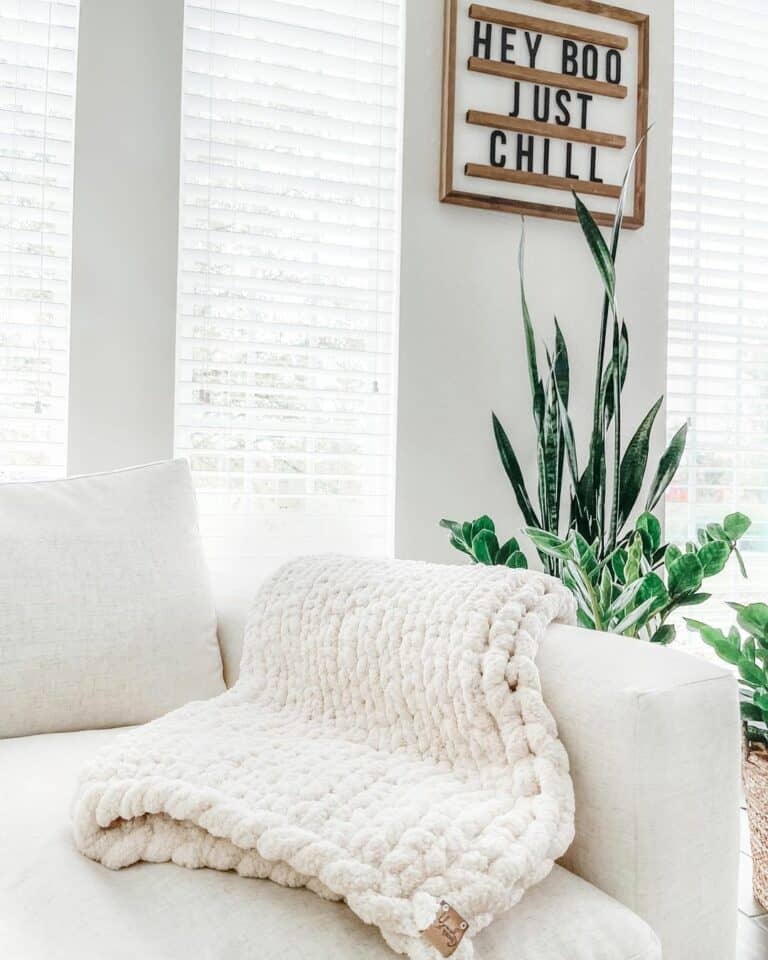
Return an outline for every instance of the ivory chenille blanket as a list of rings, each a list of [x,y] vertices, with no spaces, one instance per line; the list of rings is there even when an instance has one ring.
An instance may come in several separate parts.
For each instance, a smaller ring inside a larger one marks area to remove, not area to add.
[[[76,843],[83,853],[115,870],[140,861],[171,861],[190,868],[209,867],[309,888],[325,898],[342,899],[364,921],[378,926],[391,948],[416,960],[471,959],[473,935],[520,900],[525,890],[545,877],[572,841],[575,807],[566,754],[541,695],[535,657],[540,636],[551,621],[573,619],[572,598],[557,581],[529,571],[336,557],[298,559],[279,570],[258,593],[246,630],[240,678],[231,690],[211,700],[192,703],[115,740],[83,772],[73,808]]]

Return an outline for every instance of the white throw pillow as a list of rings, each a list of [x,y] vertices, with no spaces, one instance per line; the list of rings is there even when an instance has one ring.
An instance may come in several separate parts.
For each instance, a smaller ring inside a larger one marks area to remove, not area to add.
[[[172,461],[104,474],[47,482],[0,484],[0,737],[143,723],[193,699],[207,698],[224,690],[214,606],[198,530],[195,497],[187,462]]]

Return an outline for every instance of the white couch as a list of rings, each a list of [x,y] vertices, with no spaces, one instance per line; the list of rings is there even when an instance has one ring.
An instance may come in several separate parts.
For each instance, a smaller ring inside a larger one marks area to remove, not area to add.
[[[555,625],[548,632],[538,657],[543,689],[570,757],[577,802],[576,840],[561,866],[509,913],[475,938],[477,960],[658,960],[662,943],[664,960],[733,960],[736,920],[736,879],[738,862],[739,728],[734,679],[724,671],[681,653],[613,636]],[[9,737],[0,741],[0,959],[5,960],[171,960],[394,960],[375,929],[362,924],[344,905],[325,901],[308,892],[209,870],[191,871],[168,864],[142,864],[114,873],[75,852],[67,814],[78,770],[98,746],[116,734],[110,728]],[[230,581],[217,597],[218,630],[227,684],[235,680],[245,618],[252,591],[247,576],[236,590]],[[0,598],[0,613],[19,609]],[[175,668],[183,680],[186,665],[177,661]],[[0,724],[3,720],[2,679],[0,674]]]

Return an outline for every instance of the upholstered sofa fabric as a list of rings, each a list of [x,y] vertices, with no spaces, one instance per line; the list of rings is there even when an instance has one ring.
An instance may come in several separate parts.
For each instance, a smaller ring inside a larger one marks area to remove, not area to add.
[[[39,736],[0,741],[0,851],[0,957],[4,960],[321,960],[396,960],[374,927],[363,924],[344,904],[326,901],[303,889],[289,889],[270,882],[213,870],[188,871],[171,864],[138,864],[129,870],[111,871],[77,854],[69,822],[69,804],[80,770],[98,750],[109,745],[120,731],[102,730]],[[475,938],[476,960],[660,960],[659,946],[649,927],[629,910],[576,876],[556,866],[548,878],[527,893],[520,903]]]
[[[224,690],[221,660],[216,635],[216,617],[197,526],[195,498],[187,463],[175,461],[111,473],[57,481],[0,484],[0,737],[111,726],[148,721],[192,699],[210,697]]]
[[[573,600],[558,581],[529,571],[336,557],[300,559],[285,566],[261,588],[248,626],[240,680],[233,690],[211,701],[189,705],[125,737],[91,763],[83,775],[74,809],[75,839],[85,854],[115,869],[145,860],[214,867],[310,889],[329,899],[343,899],[360,918],[378,926],[390,947],[416,960],[432,960],[440,955],[421,933],[434,922],[441,901],[446,900],[470,926],[453,956],[470,960],[474,935],[519,901],[525,891],[546,877],[573,837],[573,798],[567,758],[541,696],[534,660],[538,643],[549,622],[573,619]]]

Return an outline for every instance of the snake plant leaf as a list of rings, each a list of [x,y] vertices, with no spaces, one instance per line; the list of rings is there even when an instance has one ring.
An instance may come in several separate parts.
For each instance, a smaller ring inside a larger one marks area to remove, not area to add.
[[[676,629],[674,625],[670,624],[662,625],[651,637],[649,642],[662,645],[667,645],[673,642],[676,636]]]
[[[613,599],[613,582],[608,567],[604,567],[599,585],[599,599],[602,609],[607,610],[611,606]]]
[[[677,598],[696,593],[702,582],[703,576],[703,569],[697,555],[686,553],[672,563],[669,568],[668,575],[668,588],[670,596]]]
[[[568,407],[570,392],[570,376],[569,357],[566,342],[558,321],[555,316],[555,352],[553,368],[555,382],[558,394],[566,411]]]
[[[520,285],[521,308],[523,320],[527,359],[533,403],[534,418],[538,431],[542,430],[544,415],[544,394],[542,381],[539,375],[535,339],[525,289],[525,222],[523,218],[518,255],[518,262]]]
[[[498,552],[499,548],[498,540],[494,532],[488,529],[482,529],[473,537],[472,544],[472,551],[479,563],[486,565],[494,565],[495,558]]]
[[[590,212],[574,191],[573,193],[576,209],[577,217],[596,265],[613,312],[616,313],[615,298],[616,278],[614,260],[600,229]]]
[[[528,562],[525,555],[522,551],[516,550],[507,559],[505,565],[510,568],[517,569],[528,569]]]
[[[698,556],[703,568],[704,577],[711,577],[721,572],[724,568],[730,556],[730,548],[728,544],[722,541],[711,541],[699,550]]]
[[[610,426],[613,419],[615,396],[613,386],[613,376],[614,362],[611,358],[604,374],[602,390],[603,396],[603,404],[606,427]],[[619,393],[624,389],[628,368],[629,348],[628,332],[626,324],[622,323],[620,335],[619,352],[619,362],[620,374]]]
[[[638,498],[643,482],[647,465],[651,432],[657,415],[664,398],[659,398],[645,417],[641,423],[629,444],[621,461],[619,488],[619,525],[623,526],[630,514]]]
[[[764,687],[767,683],[765,672],[762,668],[745,657],[741,657],[738,662],[739,673],[744,681],[749,685],[756,688]]]
[[[686,422],[676,433],[660,459],[658,468],[651,486],[645,510],[652,511],[663,495],[677,471],[685,449],[687,437],[688,424]]]
[[[558,536],[540,528],[528,527],[523,530],[530,538],[537,549],[546,554],[554,557],[558,559],[571,560],[573,555],[571,548],[569,543]]]
[[[639,624],[641,624],[650,612],[655,603],[655,599],[652,598],[642,603],[616,624],[612,626],[612,631],[618,634],[627,633]]]
[[[723,523],[723,527],[725,532],[731,541],[737,541],[743,537],[749,529],[751,525],[751,519],[742,513],[735,512],[726,516]]]
[[[540,522],[531,503],[519,463],[504,429],[494,412],[492,416],[494,434],[497,446],[504,469],[511,484],[519,507],[528,526],[539,527]]]
[[[487,530],[495,534],[495,525],[493,520],[487,515],[483,515],[472,522],[471,531],[471,539],[474,540],[474,537],[483,530]]]

